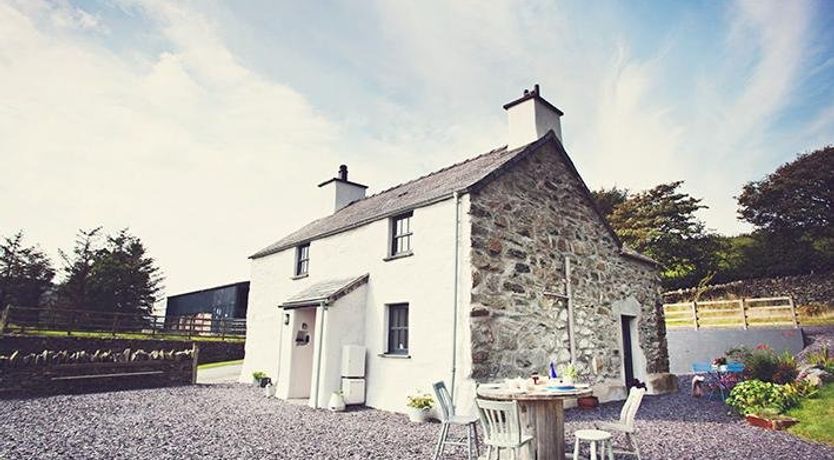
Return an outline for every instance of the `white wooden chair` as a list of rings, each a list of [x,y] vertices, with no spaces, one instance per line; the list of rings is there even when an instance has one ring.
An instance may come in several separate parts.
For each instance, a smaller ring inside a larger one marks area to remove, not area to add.
[[[526,446],[529,450],[529,458],[534,458],[533,447],[533,437],[523,433],[518,404],[514,401],[496,401],[477,399],[476,403],[485,435],[485,443],[487,447],[486,459],[491,460],[493,449],[495,450],[495,460],[500,459],[500,449],[508,449],[513,460],[517,459],[521,448]]]
[[[607,455],[608,460],[614,460],[612,436],[611,433],[595,429],[593,430],[577,430],[574,434],[575,438],[575,442],[572,460],[579,460],[579,454],[582,441],[589,443],[590,451],[590,455],[589,460],[604,460]],[[599,446],[599,457],[597,450]]]
[[[467,459],[473,460],[473,446],[476,458],[480,456],[477,435],[477,425],[478,417],[474,415],[467,416],[463,415],[457,415],[450,395],[443,381],[441,381],[433,384],[436,400],[440,409],[441,423],[441,429],[438,441],[433,458],[435,460],[439,459],[447,445],[463,446],[467,447]],[[466,440],[451,441],[448,439],[449,429],[453,425],[466,427],[467,433]]]
[[[640,453],[636,438],[635,415],[647,390],[640,388],[632,387],[628,397],[621,410],[620,419],[615,422],[604,422],[596,423],[595,427],[600,430],[619,432],[624,434],[629,444],[628,449],[630,450],[615,449],[615,453],[634,455],[640,460]]]

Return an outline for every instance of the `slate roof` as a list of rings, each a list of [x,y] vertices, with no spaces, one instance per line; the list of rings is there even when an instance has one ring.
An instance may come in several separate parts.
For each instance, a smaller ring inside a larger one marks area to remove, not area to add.
[[[326,280],[309,286],[291,297],[279,306],[286,309],[315,305],[324,302],[331,303],[367,282],[369,278],[369,274],[365,274],[360,276],[347,278]]]
[[[312,222],[275,243],[253,254],[252,259],[263,257],[304,242],[341,232],[389,216],[450,198],[455,191],[461,191],[478,182],[490,173],[496,170],[526,149],[532,147],[536,143],[510,151],[505,146],[386,190],[352,203],[333,214]]]
[[[548,142],[554,142],[560,155],[563,157],[572,173],[579,179],[583,191],[588,197],[601,221],[621,249],[621,255],[654,265],[660,264],[644,255],[625,247],[596,206],[589,190],[553,131],[549,131],[546,135],[534,142],[510,151],[504,146],[405,183],[396,186],[352,203],[333,214],[314,221],[271,245],[250,256],[251,259],[260,258],[309,241],[335,234],[396,214],[451,198],[455,192],[466,192],[485,184],[527,153],[532,152]]]

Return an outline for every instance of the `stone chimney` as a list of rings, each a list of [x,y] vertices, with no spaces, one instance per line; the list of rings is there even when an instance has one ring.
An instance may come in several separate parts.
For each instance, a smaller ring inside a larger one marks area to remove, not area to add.
[[[348,169],[346,165],[340,165],[337,177],[328,180],[318,185],[321,191],[323,205],[323,214],[329,214],[334,213],[355,201],[365,198],[365,193],[367,186],[352,182],[348,180]]]
[[[533,90],[525,90],[522,97],[506,104],[502,107],[507,111],[509,129],[508,146],[511,150],[528,144],[537,140],[545,135],[549,130],[553,130],[560,141],[563,141],[560,120],[563,112],[540,96],[539,84],[535,84]]]

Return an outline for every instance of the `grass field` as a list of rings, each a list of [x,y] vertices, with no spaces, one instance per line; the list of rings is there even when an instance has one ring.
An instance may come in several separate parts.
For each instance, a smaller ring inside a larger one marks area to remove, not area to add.
[[[198,365],[198,370],[202,370],[233,365],[242,364],[244,360],[234,360],[232,361],[227,361],[210,363]]]
[[[834,384],[828,384],[820,390],[818,394],[811,398],[804,399],[799,406],[789,411],[786,415],[799,419],[801,423],[789,428],[789,432],[802,438],[827,444],[834,445]]]

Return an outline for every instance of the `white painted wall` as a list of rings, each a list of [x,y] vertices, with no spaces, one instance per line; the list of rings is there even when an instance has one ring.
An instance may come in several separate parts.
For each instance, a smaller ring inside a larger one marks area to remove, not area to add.
[[[407,395],[417,390],[430,392],[430,383],[441,379],[450,384],[452,359],[454,233],[455,206],[453,199],[428,206],[415,209],[412,220],[413,237],[412,242],[413,256],[386,262],[389,221],[385,219],[310,243],[310,276],[297,280],[291,280],[295,253],[293,248],[253,261],[248,314],[246,353],[241,381],[249,381],[251,371],[262,370],[277,376],[279,397],[286,386],[285,376],[277,374],[279,361],[289,357],[286,347],[279,351],[279,341],[286,346],[288,331],[283,332],[282,311],[276,305],[314,283],[326,280],[370,274],[365,294],[364,344],[368,349],[367,376],[367,406],[403,413]],[[471,267],[467,259],[461,259],[459,269],[458,344],[458,387],[465,387],[472,361],[469,349],[469,292],[471,285]],[[386,338],[385,305],[400,302],[409,302],[409,359],[383,357]],[[461,244],[459,248],[461,256],[468,258],[469,196],[461,196]],[[327,385],[332,386],[334,372],[338,376],[340,363],[328,350],[326,378]],[[325,330],[338,325],[328,317],[325,321]],[[339,305],[337,301],[327,314],[335,312]]]
[[[560,120],[560,115],[545,105],[537,98],[533,97],[507,109],[509,134],[508,135],[508,148],[512,149],[526,145],[537,140],[545,135],[549,130],[553,130],[558,138],[563,141]]]
[[[319,381],[318,407],[327,407],[331,394],[341,388],[341,365],[342,349],[344,345],[365,345],[365,309],[367,298],[367,286],[362,286],[336,301],[333,305],[329,306],[324,314],[322,358]],[[315,385],[316,377],[313,373],[313,385]],[[311,394],[314,394],[314,388],[310,388]]]

